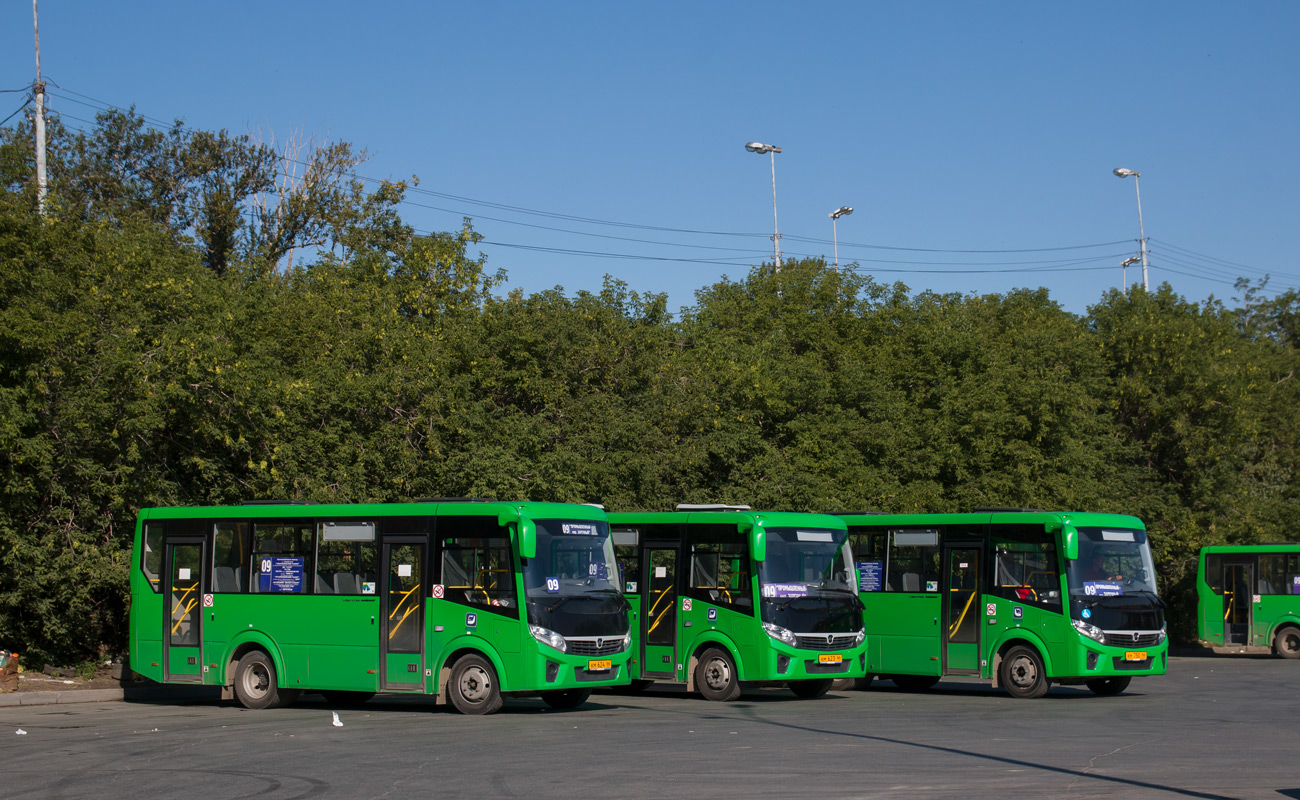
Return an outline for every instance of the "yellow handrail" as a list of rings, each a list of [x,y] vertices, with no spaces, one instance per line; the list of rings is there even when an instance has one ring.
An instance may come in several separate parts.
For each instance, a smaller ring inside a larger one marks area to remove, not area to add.
[[[953,636],[955,631],[959,629],[975,598],[976,592],[972,590],[968,590],[971,592],[967,603],[957,621],[949,628],[949,637]],[[958,589],[951,589],[951,592],[963,591]]]

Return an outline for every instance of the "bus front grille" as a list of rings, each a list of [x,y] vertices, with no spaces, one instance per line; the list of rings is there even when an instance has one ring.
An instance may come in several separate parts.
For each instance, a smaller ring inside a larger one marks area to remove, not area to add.
[[[1160,643],[1162,635],[1161,631],[1104,631],[1105,639],[1104,644],[1116,647],[1134,647],[1153,646]]]
[[[622,636],[610,636],[608,637],[569,637],[565,639],[568,653],[574,655],[590,656],[601,655],[612,655],[622,651],[624,639]]]
[[[796,633],[797,647],[804,649],[818,651],[832,651],[848,649],[856,646],[857,640],[856,634],[852,633],[844,634],[808,634]]]

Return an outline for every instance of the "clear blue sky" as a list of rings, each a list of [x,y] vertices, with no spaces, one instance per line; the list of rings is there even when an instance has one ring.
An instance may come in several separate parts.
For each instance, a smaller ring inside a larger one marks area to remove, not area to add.
[[[352,142],[369,150],[368,176],[422,179],[404,214],[419,230],[450,230],[472,216],[491,266],[508,270],[510,288],[597,290],[607,272],[639,291],[669,293],[670,309],[693,303],[695,290],[771,257],[772,201],[769,159],[742,149],[752,139],[777,145],[777,204],[786,257],[832,254],[830,211],[846,203],[857,210],[839,221],[840,261],[919,290],[987,293],[1043,285],[1068,310],[1081,312],[1121,279],[1119,261],[1137,251],[1138,225],[1133,180],[1113,177],[1114,166],[1139,170],[1153,287],[1166,280],[1188,299],[1231,298],[1233,278],[1271,273],[1273,290],[1300,286],[1295,227],[1300,217],[1300,2],[984,3],[951,2],[810,4],[694,2],[640,3],[214,2],[44,2],[41,7],[42,60],[54,111],[89,120],[95,112],[71,91],[163,120],[181,117],[194,128],[273,131],[281,140],[297,130]],[[30,84],[34,71],[31,3],[8,0],[0,14],[0,89]],[[1111,243],[1087,249],[977,255],[952,251],[1058,248]],[[17,108],[21,95],[0,93],[0,101]]]

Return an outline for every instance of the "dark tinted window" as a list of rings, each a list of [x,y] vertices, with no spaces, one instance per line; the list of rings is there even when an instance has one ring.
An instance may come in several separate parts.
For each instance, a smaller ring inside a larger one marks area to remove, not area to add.
[[[510,544],[506,529],[498,525],[495,517],[471,516],[457,517],[438,517],[436,528],[440,551],[439,583],[443,585],[445,599],[495,613],[518,617],[518,606]]]

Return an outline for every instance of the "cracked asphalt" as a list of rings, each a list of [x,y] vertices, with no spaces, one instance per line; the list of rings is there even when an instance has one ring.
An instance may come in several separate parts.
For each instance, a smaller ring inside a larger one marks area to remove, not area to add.
[[[671,688],[639,694],[599,694],[579,710],[554,712],[535,699],[512,699],[498,716],[478,718],[449,713],[427,699],[385,698],[338,710],[343,727],[332,726],[331,708],[309,696],[286,710],[249,711],[230,703],[113,702],[0,708],[1,759],[0,798],[228,798],[399,797],[594,798],[609,797],[834,797],[838,798],[1099,797],[1300,798],[1300,768],[1294,763],[1300,663],[1268,657],[1172,658],[1168,676],[1136,680],[1124,695],[1102,699],[1081,688],[1055,687],[1043,700],[1016,700],[973,680],[948,680],[925,692],[904,692],[885,682],[866,692],[833,692],[820,700],[802,701],[777,688],[749,691],[736,703],[715,705]]]

